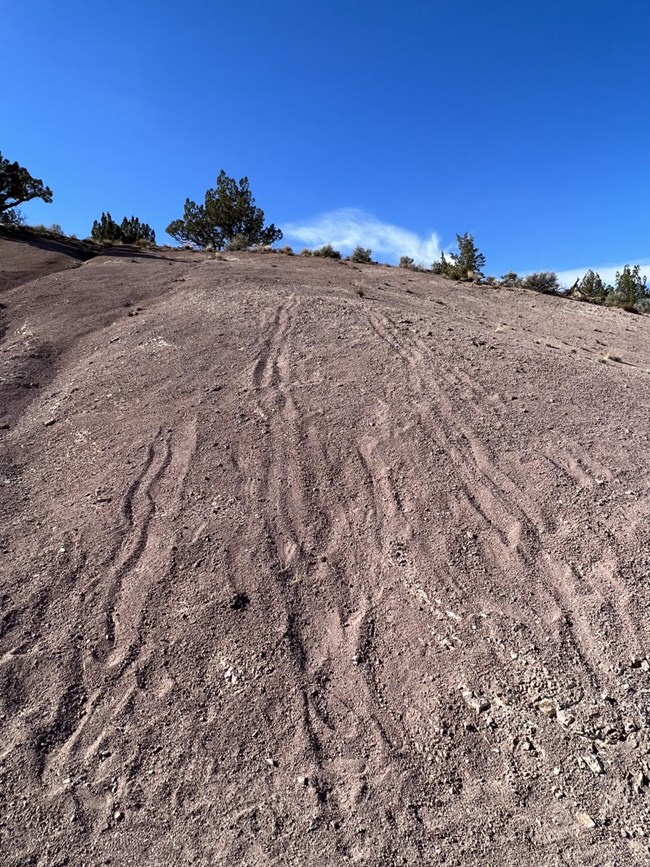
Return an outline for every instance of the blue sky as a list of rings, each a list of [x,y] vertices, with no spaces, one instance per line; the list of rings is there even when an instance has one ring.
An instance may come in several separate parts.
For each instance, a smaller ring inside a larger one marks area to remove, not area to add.
[[[649,194],[650,4],[645,0],[464,0],[326,2],[171,3],[166,0],[96,4],[83,0],[0,0],[4,70],[0,85],[0,149],[53,187],[54,204],[31,203],[22,209],[29,222],[57,223],[83,238],[104,209],[118,219],[133,213],[156,228],[159,243],[166,241],[165,226],[181,214],[186,196],[199,200],[222,168],[233,177],[248,176],[257,203],[296,248],[326,242],[369,245],[383,262],[408,254],[428,265],[439,248],[448,249],[459,232],[471,231],[487,259],[486,273],[551,269],[559,272],[650,261],[647,208]]]

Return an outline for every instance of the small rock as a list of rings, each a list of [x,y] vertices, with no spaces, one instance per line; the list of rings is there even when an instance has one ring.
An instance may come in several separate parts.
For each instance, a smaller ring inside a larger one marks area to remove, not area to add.
[[[54,425],[56,423],[56,419],[54,418],[49,418],[44,422],[44,426],[47,427]]]
[[[571,714],[564,710],[559,710],[556,714],[556,718],[560,724],[566,727],[570,726],[575,720],[575,717]]]
[[[307,776],[301,775],[297,777],[297,783],[305,787],[308,786],[309,782],[309,778]]]
[[[576,814],[576,818],[579,824],[586,828],[591,829],[596,827],[594,820],[585,812],[580,812]]]
[[[538,702],[538,707],[544,716],[551,718],[555,718],[557,715],[557,707],[554,701],[545,697]]]
[[[117,822],[121,822],[124,818],[124,813],[119,809],[114,811],[113,815],[113,819]]]
[[[270,757],[266,757],[266,762],[270,767],[274,768],[278,767],[278,763],[275,759]]]
[[[245,610],[249,604],[250,600],[247,594],[243,592],[239,592],[234,594],[230,599],[228,604],[230,609],[234,611],[238,611]]]
[[[478,696],[473,692],[465,687],[462,692],[463,697],[469,707],[473,708],[478,713],[486,712],[490,707],[490,703],[488,699],[483,696]]]
[[[582,758],[587,768],[597,775],[604,774],[605,770],[604,766],[601,760],[597,755],[589,754],[585,754]]]
[[[634,783],[636,791],[639,792],[648,784],[648,779],[643,771],[641,771],[636,775]]]

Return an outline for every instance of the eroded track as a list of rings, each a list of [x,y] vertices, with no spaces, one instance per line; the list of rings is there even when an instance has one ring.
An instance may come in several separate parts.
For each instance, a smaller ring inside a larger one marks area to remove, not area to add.
[[[123,864],[512,864],[644,863],[647,857],[650,662],[648,658],[648,476],[645,448],[650,390],[647,319],[566,302],[493,289],[459,286],[396,270],[268,256],[232,255],[224,261],[188,255],[103,258],[4,295],[2,432],[2,620],[0,625],[2,846],[10,865]],[[626,365],[597,362],[604,338],[625,357]]]

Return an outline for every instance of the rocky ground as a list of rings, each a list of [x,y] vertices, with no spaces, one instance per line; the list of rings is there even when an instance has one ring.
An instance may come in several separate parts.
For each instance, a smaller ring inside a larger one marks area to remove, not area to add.
[[[0,845],[7,867],[210,865],[637,865],[650,863],[649,469],[650,319],[518,290],[468,285],[398,269],[271,254],[208,254],[116,248],[88,260],[62,243],[0,239]]]

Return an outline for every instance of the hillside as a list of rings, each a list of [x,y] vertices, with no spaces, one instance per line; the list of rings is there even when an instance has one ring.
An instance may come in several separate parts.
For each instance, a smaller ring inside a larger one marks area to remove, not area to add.
[[[426,273],[273,254],[208,254],[116,248],[85,262],[71,250],[0,239],[0,835],[5,865],[328,865],[596,865],[649,863],[650,743],[648,417],[650,406],[650,319],[518,290],[454,284]]]

